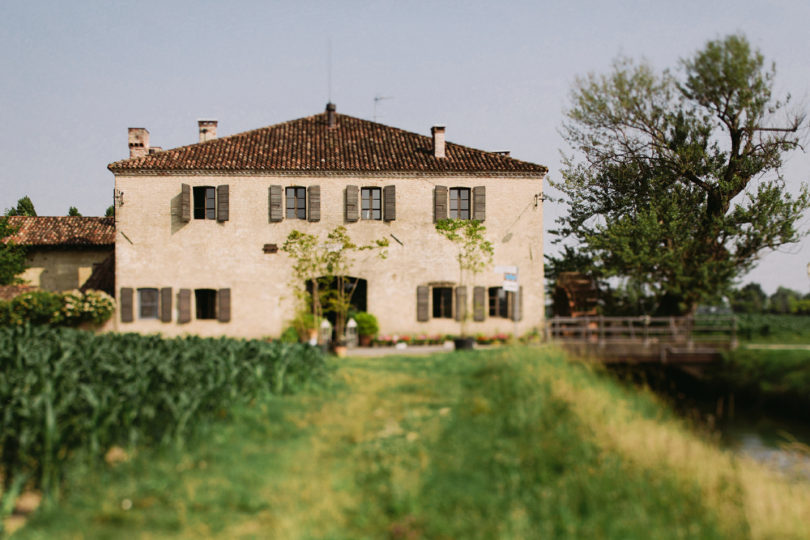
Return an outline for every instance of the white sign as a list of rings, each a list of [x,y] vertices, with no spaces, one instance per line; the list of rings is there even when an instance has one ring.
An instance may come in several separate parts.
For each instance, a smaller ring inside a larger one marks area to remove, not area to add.
[[[499,265],[494,268],[496,273],[506,273],[517,274],[518,270],[517,266],[507,266]]]
[[[505,291],[514,292],[518,292],[519,288],[519,284],[517,282],[509,281],[504,281],[502,285],[503,290]]]

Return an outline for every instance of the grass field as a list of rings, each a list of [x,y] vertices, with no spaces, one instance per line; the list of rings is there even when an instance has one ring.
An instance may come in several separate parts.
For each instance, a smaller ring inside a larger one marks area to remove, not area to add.
[[[738,336],[743,342],[762,343],[805,344],[810,344],[810,316],[804,315],[749,314],[737,314]]]
[[[69,471],[63,500],[53,509],[36,513],[14,538],[346,538],[810,538],[810,486],[719,450],[694,435],[650,394],[623,387],[584,366],[568,363],[557,350],[511,348],[484,352],[455,353],[419,358],[395,357],[333,361],[334,383],[324,390],[285,397],[271,397],[233,408],[225,418],[203,425],[186,445],[140,452],[112,466],[75,465]]]

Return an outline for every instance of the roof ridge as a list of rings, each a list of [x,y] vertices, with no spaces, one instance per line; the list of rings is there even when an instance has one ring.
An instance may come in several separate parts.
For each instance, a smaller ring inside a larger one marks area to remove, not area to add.
[[[448,141],[446,157],[438,158],[432,154],[430,136],[347,114],[337,113],[337,126],[327,127],[327,111],[208,140],[110,163],[107,168],[115,173],[121,171],[308,171],[435,172],[459,173],[468,172],[519,173],[543,176],[547,171],[546,167],[514,158],[497,151],[487,151]]]

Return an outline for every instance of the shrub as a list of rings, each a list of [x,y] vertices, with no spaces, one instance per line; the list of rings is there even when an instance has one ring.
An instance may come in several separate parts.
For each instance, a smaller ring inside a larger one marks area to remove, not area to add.
[[[298,343],[300,340],[299,332],[293,327],[289,325],[282,333],[279,339],[282,343]]]
[[[104,292],[92,290],[85,293],[78,291],[73,291],[66,293],[58,293],[41,290],[22,293],[8,302],[0,302],[0,325],[7,326],[17,326],[25,324],[43,325],[76,326],[85,322],[100,324],[109,319],[114,311],[115,301]]]
[[[357,324],[358,335],[365,336],[376,336],[379,331],[379,326],[376,317],[372,314],[365,312],[359,312],[354,315],[354,318]]]

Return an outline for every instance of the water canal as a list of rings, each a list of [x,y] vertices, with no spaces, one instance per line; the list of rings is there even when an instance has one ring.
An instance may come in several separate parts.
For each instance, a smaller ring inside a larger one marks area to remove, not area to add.
[[[810,480],[810,410],[793,405],[767,402],[751,394],[737,394],[711,377],[699,378],[673,367],[660,365],[640,367],[610,366],[608,370],[621,379],[636,385],[646,386],[670,403],[678,415],[686,419],[696,430],[722,447],[771,466],[788,474],[800,476]]]

